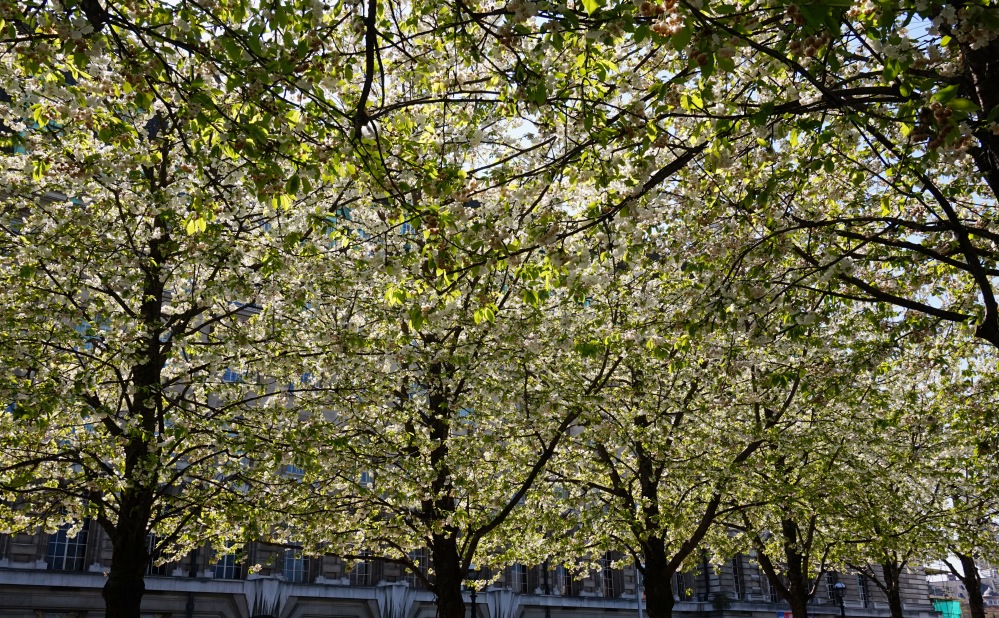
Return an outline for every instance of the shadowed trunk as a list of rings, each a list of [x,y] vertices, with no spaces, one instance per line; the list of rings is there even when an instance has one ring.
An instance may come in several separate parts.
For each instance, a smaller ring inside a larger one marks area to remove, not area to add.
[[[786,575],[788,579],[787,593],[786,597],[794,618],[808,618],[807,604],[811,596],[807,568],[807,557],[801,554],[796,548],[796,541],[800,535],[797,524],[786,519],[782,524],[784,539],[785,557],[787,564]]]
[[[145,591],[144,582],[145,569],[150,558],[147,548],[147,537],[158,482],[156,471],[160,454],[154,443],[157,429],[163,418],[161,394],[163,369],[171,343],[160,341],[163,330],[164,286],[161,272],[164,259],[162,248],[169,235],[150,241],[150,257],[152,265],[144,270],[143,287],[144,294],[139,313],[147,332],[142,360],[134,366],[131,382],[135,393],[129,406],[129,413],[138,420],[138,428],[126,430],[109,423],[112,433],[125,441],[124,456],[124,478],[127,483],[120,496],[116,523],[105,519],[101,523],[110,536],[112,547],[112,565],[102,593],[106,606],[105,618],[140,618],[141,602]],[[157,221],[157,226],[162,227],[162,221]]]
[[[969,607],[971,618],[985,618],[984,603],[981,588],[981,580],[979,572],[973,556],[962,554],[957,554],[962,566],[963,574],[958,576],[967,591]]]
[[[149,559],[145,544],[145,534],[126,533],[118,531],[113,537],[112,566],[102,592],[106,607],[105,618],[140,618],[142,598],[145,592],[144,581],[145,568]]]
[[[780,558],[784,563],[783,573],[787,580],[786,586],[776,565],[766,553],[766,546],[758,536],[754,538],[754,544],[757,550],[757,559],[771,586],[788,603],[794,618],[808,618],[808,603],[814,591],[810,584],[809,571],[809,552],[812,546],[814,526],[814,516],[809,522],[807,530],[803,533],[796,522],[787,518],[782,521],[781,528],[783,550]],[[804,551],[798,550],[800,544]]]
[[[884,583],[884,590],[886,594],[891,618],[903,618],[901,597],[900,590],[900,583],[902,568],[897,563],[890,561],[884,561],[881,565],[883,573]]]
[[[650,618],[671,618],[674,605],[673,586],[673,579],[676,569],[672,567],[665,553],[665,547],[662,539],[652,539],[646,545],[644,571],[644,584],[646,595],[646,609]]]
[[[142,598],[145,592],[144,581],[144,574],[150,558],[147,548],[147,533],[152,501],[152,491],[147,489],[125,491],[122,500],[122,511],[116,524],[110,528],[106,528],[112,544],[112,563],[107,580],[102,591],[106,609],[105,614],[106,618],[140,618]]]
[[[437,614],[439,618],[465,618],[465,607],[462,595],[462,584],[464,577],[461,566],[461,560],[457,550],[457,545],[453,537],[444,535],[434,535],[431,550],[434,567],[435,579],[433,590],[437,598]]]
[[[430,439],[435,446],[430,455],[430,462],[435,472],[431,487],[431,498],[423,501],[421,516],[429,527],[435,523],[445,521],[456,510],[451,471],[448,463],[451,429],[451,414],[446,389],[439,384],[445,368],[439,363],[431,363],[428,373],[431,377],[431,387],[428,394],[428,413],[425,422],[430,431]],[[443,531],[432,534],[430,548],[434,565],[435,579],[433,590],[437,599],[437,618],[464,618],[464,602],[462,596],[462,583],[465,577],[462,558],[458,550],[457,538],[460,532],[452,526],[445,526]]]

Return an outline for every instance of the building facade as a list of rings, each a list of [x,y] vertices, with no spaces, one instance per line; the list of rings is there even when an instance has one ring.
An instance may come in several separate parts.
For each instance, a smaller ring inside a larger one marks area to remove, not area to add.
[[[423,588],[419,579],[395,564],[375,560],[349,564],[334,556],[308,557],[280,547],[254,544],[239,551],[204,547],[177,562],[147,567],[143,618],[435,618],[434,595]],[[90,525],[73,539],[63,530],[51,535],[0,535],[0,616],[6,618],[100,618],[104,615],[101,593],[111,556],[111,545],[100,527]],[[468,592],[469,618],[612,618],[640,615],[635,568],[611,568],[619,556],[609,554],[598,560],[601,569],[573,576],[563,567],[513,565],[500,573],[476,573],[475,577],[495,579],[487,589],[476,594],[474,609]],[[677,574],[675,615],[679,618],[782,618],[788,611],[750,556],[739,556],[720,566],[705,565],[696,572]],[[876,587],[855,574],[826,574],[812,604],[812,616],[833,618],[841,612],[831,585],[838,581],[846,584],[844,607],[848,617],[880,618],[888,615],[886,599]],[[922,572],[906,573],[903,600],[906,618],[936,618]],[[415,555],[422,568],[429,567],[426,555]]]

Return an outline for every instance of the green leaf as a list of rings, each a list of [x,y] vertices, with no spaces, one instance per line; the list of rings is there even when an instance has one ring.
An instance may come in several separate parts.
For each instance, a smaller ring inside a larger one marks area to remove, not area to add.
[[[635,42],[639,44],[645,39],[649,36],[650,30],[649,26],[645,24],[641,24],[635,29],[634,36]]]
[[[530,306],[536,307],[539,305],[540,301],[539,297],[536,291],[529,289],[525,289],[523,292],[523,299],[524,303]]]
[[[972,113],[979,110],[979,106],[970,100],[962,98],[956,98],[946,103],[947,107],[959,112]]]
[[[671,41],[675,50],[679,52],[684,50],[690,43],[692,36],[692,29],[688,26],[684,26],[680,31],[671,36]]]
[[[35,122],[39,128],[44,128],[48,124],[48,120],[43,114],[43,107],[41,103],[32,105],[32,117]]]
[[[421,308],[419,305],[415,305],[410,308],[408,313],[409,317],[409,324],[413,330],[419,330],[421,326],[426,322]]]
[[[206,231],[207,227],[207,222],[205,218],[198,216],[189,218],[185,228],[188,235],[193,235],[197,233]]]
[[[948,86],[941,89],[932,96],[930,100],[942,103],[947,103],[956,98],[959,90],[959,85],[956,84]]]
[[[592,15],[598,10],[600,5],[598,0],[582,0],[584,8],[588,14]]]

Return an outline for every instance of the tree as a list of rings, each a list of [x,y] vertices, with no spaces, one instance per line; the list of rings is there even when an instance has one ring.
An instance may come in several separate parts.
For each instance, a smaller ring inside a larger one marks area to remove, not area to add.
[[[760,232],[759,241],[744,248],[738,259],[757,249],[769,254],[777,248],[797,258],[793,266],[773,279],[780,289],[796,285],[920,312],[932,319],[972,324],[978,337],[999,345],[999,317],[993,288],[995,231],[991,225],[996,202],[996,89],[984,85],[995,83],[997,9],[975,2],[873,3],[852,7],[838,3],[808,4],[778,3],[768,8],[716,2],[701,8],[680,2],[675,9],[683,18],[701,55],[705,109],[713,84],[741,83],[741,97],[728,108],[759,111],[753,119],[740,121],[745,141],[721,144],[727,164],[701,185],[726,187],[717,193],[723,205],[716,216],[736,216]],[[760,157],[772,160],[771,165],[753,169]]]
[[[205,387],[154,413],[144,402],[171,397],[227,368],[250,374],[251,359],[270,358],[266,380],[226,383],[232,394],[202,435],[207,449],[236,425],[264,430],[245,398],[300,407],[298,423],[275,423],[278,440],[314,481],[326,473],[332,503],[352,513],[355,529],[321,530],[296,503],[274,509],[274,515],[299,515],[315,541],[348,549],[377,531],[377,551],[404,563],[417,535],[433,549],[444,613],[458,616],[462,575],[475,558],[506,554],[490,543],[578,422],[640,424],[643,408],[674,419],[684,398],[645,408],[669,384],[647,377],[672,359],[669,351],[622,344],[591,315],[591,300],[636,263],[625,256],[656,233],[671,240],[640,258],[643,269],[690,280],[680,299],[664,297],[660,314],[679,308],[690,331],[704,317],[718,333],[730,328],[738,350],[765,358],[781,390],[814,373],[789,357],[813,354],[817,394],[837,361],[854,368],[864,353],[883,352],[864,335],[872,328],[930,338],[944,321],[974,326],[980,339],[999,346],[999,312],[991,284],[995,271],[996,8],[969,2],[873,2],[863,5],[720,2],[573,3],[383,2],[292,2],[265,8],[243,0],[114,3],[36,0],[0,5],[4,144],[7,281],[56,282],[6,293],[7,392],[12,400],[30,384],[62,384],[51,363],[88,362],[79,392],[52,387],[45,413],[97,410],[104,420],[67,441],[119,429],[134,462],[142,462],[176,408],[215,404]],[[849,431],[814,435],[776,414],[785,399],[774,396],[740,427],[743,447],[770,436],[771,420],[806,450],[823,443],[822,462]],[[147,529],[160,480],[130,474],[121,494],[135,520],[119,545],[135,545]],[[520,475],[494,461],[471,460],[466,431],[499,425],[500,409],[485,392],[495,390],[513,414],[489,438]],[[812,461],[769,459],[769,469],[795,499],[814,498]],[[33,264],[70,259],[99,231],[94,260],[50,273]],[[138,278],[107,273],[93,282],[89,269],[119,264],[103,255],[127,255]],[[762,524],[741,522],[755,533],[805,525],[798,511]],[[694,364],[670,374],[697,396],[706,388]],[[830,330],[831,319],[853,300],[870,304],[843,321],[854,329]],[[602,389],[631,387],[629,408],[598,400]],[[18,452],[10,462],[11,488],[39,477],[13,474],[35,460]],[[668,325],[637,310],[612,325]],[[711,491],[697,498],[707,525],[721,500]],[[743,396],[774,395],[778,388],[752,391],[753,375],[739,368]],[[291,535],[288,525],[259,516],[259,533]],[[307,496],[313,483],[280,484],[265,490]],[[932,19],[935,29],[915,37],[902,27]],[[46,295],[62,298],[45,321],[28,311],[53,305]],[[636,493],[616,492],[627,513],[638,502]],[[249,484],[250,461],[229,476]],[[293,393],[277,398],[273,384],[291,382]],[[119,420],[120,400],[139,426]],[[9,421],[29,422],[22,402]],[[360,481],[361,472],[376,473],[376,489]],[[23,207],[24,195],[55,200]],[[219,345],[185,344],[217,336]],[[796,549],[799,529],[784,535]]]
[[[3,154],[3,192],[0,198],[0,325],[0,398],[7,406],[0,418],[0,512],[5,528],[51,528],[65,521],[78,530],[86,517],[98,523],[109,535],[114,559],[103,591],[109,618],[139,617],[150,533],[168,555],[200,542],[209,534],[239,538],[241,522],[226,521],[226,503],[240,503],[252,478],[279,479],[279,462],[256,453],[271,439],[280,444],[287,409],[279,386],[289,373],[301,375],[286,337],[289,285],[302,275],[289,258],[310,224],[301,202],[299,210],[282,209],[258,198],[253,169],[237,156],[220,155],[220,133],[190,112],[194,102],[162,102],[112,82],[119,77],[98,54],[71,73],[37,66],[29,72],[4,72],[2,119],[17,149]],[[219,92],[213,106],[239,105]]]
[[[576,271],[578,254],[565,244],[479,268],[473,265],[499,233],[515,240],[551,214],[547,209],[529,207],[494,190],[478,201],[439,203],[429,196],[419,218],[394,209],[393,202],[360,194],[324,234],[309,241],[328,248],[344,246],[358,284],[343,298],[337,287],[344,274],[320,251],[309,264],[310,280],[301,287],[307,307],[300,331],[313,347],[315,372],[309,387],[296,392],[296,405],[312,408],[309,433],[294,443],[303,460],[304,482],[295,488],[298,513],[282,514],[275,527],[294,526],[313,552],[335,553],[349,560],[386,559],[406,566],[435,593],[441,614],[454,618],[465,615],[461,589],[470,567],[493,564],[510,556],[512,530],[507,524],[589,403],[604,386],[620,360],[613,350],[575,339],[574,313],[585,312],[585,283]],[[434,576],[423,573],[412,554],[428,548]]]
[[[946,342],[952,338],[943,334],[908,346],[896,366],[883,373],[881,384],[868,400],[867,412],[858,429],[865,427],[876,428],[860,447],[848,452],[847,491],[837,499],[837,507],[842,509],[843,543],[836,549],[833,559],[862,575],[884,594],[892,618],[902,618],[902,575],[946,551],[946,527],[952,514],[947,507],[948,497],[947,465],[941,466],[961,444],[962,438],[955,434],[946,417],[954,413],[940,405],[941,374],[945,372],[949,359],[960,357]]]
[[[396,208],[418,216],[426,202],[410,193],[443,198],[515,182],[559,204],[572,203],[574,191],[596,189],[578,208],[565,208],[553,232],[561,238],[662,205],[664,192],[693,207],[674,211],[703,226],[722,219],[756,229],[759,237],[728,257],[738,262],[754,251],[789,251],[796,259],[787,272],[768,274],[779,292],[787,286],[821,287],[828,292],[918,311],[937,319],[973,324],[981,338],[999,343],[999,314],[992,285],[996,177],[995,88],[997,9],[981,2],[873,2],[852,7],[840,2],[754,4],[737,1],[618,4],[593,0],[570,6],[516,1],[500,7],[463,2],[294,4],[261,11],[248,2],[110,5],[95,1],[61,4],[30,2],[4,8],[5,36],[19,63],[28,68],[86,62],[87,54],[106,53],[118,59],[134,87],[197,103],[197,115],[220,126],[249,156],[261,159],[260,183],[291,193],[324,172],[355,175],[385,194]],[[242,97],[244,108],[235,114],[204,103],[211,81],[183,78],[182,63],[197,62]],[[476,153],[462,165],[435,166],[420,154],[431,142],[444,155],[460,146]],[[294,160],[297,174],[262,163],[282,159]],[[494,247],[495,258],[538,246]]]
[[[997,555],[996,514],[996,496],[992,490],[997,436],[993,410],[996,390],[993,353],[989,349],[966,355],[967,360],[954,360],[957,355],[944,355],[939,363],[941,374],[934,391],[936,398],[933,418],[939,418],[949,431],[948,449],[943,451],[936,464],[935,477],[939,479],[949,507],[939,533],[948,553],[941,551],[937,555],[966,588],[970,613],[977,618],[986,615],[977,561],[982,559],[989,560]],[[951,562],[956,557],[961,568]]]
[[[673,576],[693,555],[717,518],[725,512],[724,504],[738,470],[763,443],[744,435],[740,420],[735,420],[727,387],[738,372],[729,341],[713,340],[709,327],[692,326],[708,318],[698,313],[699,305],[689,306],[694,295],[685,282],[677,283],[671,267],[649,257],[662,247],[647,238],[647,246],[636,252],[637,247],[605,261],[607,286],[589,296],[589,307],[623,359],[598,402],[582,420],[580,433],[571,441],[549,473],[549,484],[541,487],[534,507],[556,513],[555,517],[536,519],[551,538],[549,551],[561,562],[594,552],[623,551],[632,558],[642,574],[650,617],[670,617],[674,601]]]
[[[796,346],[797,381],[793,402],[788,398],[784,411],[768,435],[747,474],[741,477],[740,508],[735,508],[710,543],[723,556],[738,550],[753,552],[771,587],[788,603],[795,617],[807,616],[807,605],[819,589],[824,574],[841,562],[837,551],[849,540],[849,524],[844,521],[858,476],[873,467],[867,464],[867,442],[859,438],[872,419],[875,426],[884,410],[879,393],[881,389],[896,393],[888,375],[900,354],[898,343],[869,327],[866,313],[836,302],[824,308],[818,326],[810,326]],[[880,505],[892,498],[883,496]],[[856,470],[850,464],[861,461]]]

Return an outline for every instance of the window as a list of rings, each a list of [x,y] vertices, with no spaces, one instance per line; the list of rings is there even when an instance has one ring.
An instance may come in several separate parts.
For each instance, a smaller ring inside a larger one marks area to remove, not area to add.
[[[236,553],[232,552],[219,556],[218,560],[213,568],[213,574],[215,579],[239,579],[241,575],[241,564],[238,562]],[[226,551],[230,551],[233,547],[232,544],[227,544]]]
[[[762,584],[764,599],[769,602],[774,603],[779,602],[779,598],[778,589],[772,585],[769,579],[761,568],[760,570],[760,577]]]
[[[355,563],[353,568],[349,571],[349,577],[350,585],[357,586],[367,586],[371,585],[371,562],[368,560],[362,560]]]
[[[746,589],[744,572],[741,554],[737,554],[732,560],[732,569],[734,581],[734,594],[737,600],[746,600]]]
[[[306,581],[307,575],[307,560],[299,549],[289,549],[284,551],[282,574],[285,580],[289,582],[300,583]]]
[[[598,561],[601,569],[599,574],[600,580],[600,594],[605,597],[612,598],[615,596],[614,575],[611,565],[612,561],[609,551]]]
[[[242,376],[238,373],[230,368],[226,368],[225,372],[223,373],[222,380],[225,383],[237,383],[242,381]]]
[[[866,577],[858,573],[857,578],[857,588],[860,600],[864,608],[869,607],[869,599],[868,582]]]
[[[682,601],[690,600],[692,591],[685,574],[679,571],[674,574],[673,593],[675,600]]]
[[[526,566],[522,564],[513,564],[508,571],[509,575],[508,586],[513,592],[524,594],[528,593],[528,570]]]
[[[64,571],[83,571],[85,566],[85,556],[89,530],[89,522],[88,520],[74,537],[67,536],[72,524],[65,524],[54,534],[50,535],[48,543],[46,558],[49,570]]]
[[[834,572],[829,572],[825,574],[826,594],[827,598],[835,603],[838,602],[835,584],[838,583],[838,574]]]
[[[558,565],[553,569],[552,576],[552,587],[551,585],[552,594],[557,595],[571,595],[571,579],[565,566],[563,565]]]
[[[429,551],[426,549],[420,549],[409,553],[409,557],[413,564],[418,570],[425,575],[429,572]],[[404,579],[412,588],[424,588],[423,582],[418,575],[410,570],[407,570]]]
[[[152,534],[147,535],[147,552],[149,556],[149,561],[147,564],[145,574],[152,576],[164,576],[169,575],[168,564],[165,563],[157,565],[156,563],[162,559],[162,551],[157,547],[159,540],[156,535]]]

